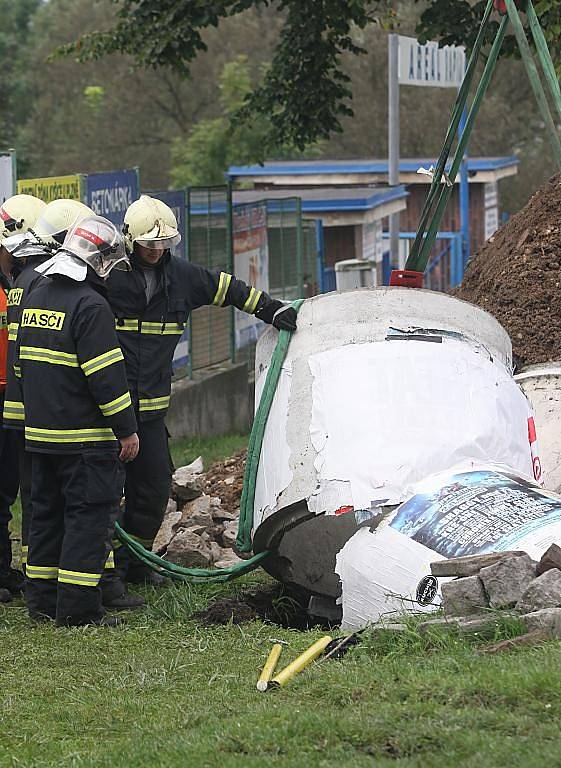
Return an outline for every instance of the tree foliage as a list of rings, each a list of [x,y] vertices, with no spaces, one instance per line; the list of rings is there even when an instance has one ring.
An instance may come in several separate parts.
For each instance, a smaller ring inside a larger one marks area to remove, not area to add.
[[[0,16],[2,23],[0,30],[0,58],[2,62],[2,86],[0,90],[0,146],[6,147],[12,145],[15,139],[16,125],[24,119],[29,105],[27,98],[29,92],[22,74],[21,65],[21,53],[25,46],[33,17],[40,5],[40,0],[19,0],[15,2],[11,0],[0,0]]]
[[[60,49],[62,55],[75,55],[82,61],[99,58],[109,53],[129,53],[141,67],[166,67],[184,75],[189,74],[191,64],[199,53],[207,48],[202,33],[225,18],[241,13],[251,7],[275,7],[285,18],[272,63],[263,83],[247,94],[241,114],[246,120],[259,115],[271,120],[266,149],[287,143],[301,149],[341,130],[340,117],[353,114],[348,102],[351,97],[348,76],[341,67],[342,53],[363,54],[364,50],[354,39],[355,31],[363,29],[376,20],[375,11],[390,8],[390,0],[226,0],[209,3],[205,0],[114,0],[118,5],[117,24],[110,29],[81,36],[75,42]]]
[[[170,175],[173,186],[180,187],[224,183],[225,173],[229,166],[249,164],[259,161],[263,156],[263,146],[271,131],[270,120],[260,114],[251,120],[244,121],[238,120],[238,112],[252,88],[250,68],[246,56],[241,55],[225,65],[219,77],[219,100],[222,112],[218,117],[199,120],[192,129],[187,139],[179,137],[174,141],[171,152],[172,164]],[[275,147],[275,158],[289,157],[294,158],[301,155],[298,149],[285,144]],[[319,153],[319,147],[315,146],[305,153],[308,157]]]
[[[248,93],[238,114],[247,121],[259,116],[270,119],[270,129],[263,144],[264,153],[285,143],[301,148],[342,130],[342,118],[353,114],[350,104],[352,94],[348,75],[341,64],[344,54],[361,55],[366,51],[358,42],[360,32],[375,22],[398,24],[392,0],[223,0],[210,3],[203,0],[114,0],[117,7],[117,23],[108,29],[84,35],[60,50],[63,55],[76,55],[80,61],[99,58],[109,53],[128,53],[141,67],[166,67],[184,75],[189,74],[191,64],[206,45],[203,34],[209,27],[216,27],[226,18],[239,14],[251,7],[273,7],[283,15],[284,21],[270,67],[263,82]],[[418,32],[421,37],[440,39],[444,43],[462,43],[471,47],[487,0],[414,0],[422,3]],[[536,7],[555,58],[561,59],[561,3],[557,0],[537,0]],[[511,55],[516,50],[512,34],[505,42],[504,52]],[[489,27],[488,43],[498,28],[498,21],[494,20]]]

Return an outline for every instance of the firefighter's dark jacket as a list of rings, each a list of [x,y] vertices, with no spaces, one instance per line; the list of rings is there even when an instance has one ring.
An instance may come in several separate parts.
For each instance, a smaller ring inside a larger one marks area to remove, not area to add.
[[[22,310],[14,364],[15,374],[21,376],[25,409],[25,436],[27,449],[39,452],[78,453],[87,448],[116,450],[116,438],[131,435],[138,428],[127,384],[123,355],[116,336],[114,318],[97,277],[88,269],[88,278],[81,283],[59,275],[41,282],[31,292]]]
[[[191,312],[204,305],[227,306],[232,305],[271,324],[275,312],[284,305],[226,272],[212,272],[200,266],[171,255],[167,251],[157,269],[158,287],[148,304],[146,300],[146,282],[143,270],[134,255],[131,260],[133,267],[132,272],[112,271],[108,280],[108,298],[114,313],[118,338],[124,353],[129,388],[141,421],[164,417],[170,401],[173,354]]]
[[[39,256],[28,258],[23,268],[14,281],[7,298],[8,343],[7,364],[7,380],[3,416],[3,427],[13,429],[24,431],[24,410],[21,380],[15,374],[13,367],[17,335],[22,309],[30,292],[36,284],[46,279],[34,269],[53,253],[49,249]]]

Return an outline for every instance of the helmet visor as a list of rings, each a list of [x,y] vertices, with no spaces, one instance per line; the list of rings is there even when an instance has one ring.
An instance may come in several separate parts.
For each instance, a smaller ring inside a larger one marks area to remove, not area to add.
[[[165,250],[170,249],[177,245],[181,242],[181,236],[178,232],[168,237],[163,237],[153,238],[147,237],[143,238],[139,238],[135,241],[138,245],[151,250]]]

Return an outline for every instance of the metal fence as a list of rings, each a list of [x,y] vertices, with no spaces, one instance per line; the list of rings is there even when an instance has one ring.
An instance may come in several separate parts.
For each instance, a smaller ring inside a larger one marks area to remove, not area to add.
[[[231,217],[231,192],[230,187],[188,188],[186,202],[187,258],[210,269],[231,272],[233,267]],[[231,359],[233,352],[233,316],[231,311],[212,306],[198,308],[191,315],[189,331],[189,367],[191,375],[196,370]]]
[[[259,288],[265,288],[272,297],[283,300],[292,300],[313,295],[318,291],[317,268],[316,222],[302,219],[300,198],[268,199],[232,206],[231,186],[191,188],[186,193],[186,226],[187,258],[210,269],[229,272]],[[199,369],[228,360],[244,360],[253,365],[255,344],[263,327],[261,323],[233,309],[203,307],[192,312],[189,330],[189,369],[191,376]]]

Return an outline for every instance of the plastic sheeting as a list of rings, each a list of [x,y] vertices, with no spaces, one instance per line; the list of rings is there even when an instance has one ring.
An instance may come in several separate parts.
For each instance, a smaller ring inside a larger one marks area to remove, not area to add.
[[[419,481],[440,471],[491,463],[498,463],[533,478],[533,462],[528,440],[529,405],[510,373],[502,364],[494,361],[486,350],[457,337],[450,337],[434,332],[427,336],[340,347],[311,356],[308,361],[313,377],[313,403],[310,430],[312,443],[316,451],[315,468],[317,472],[318,490],[309,506],[312,511],[331,513],[348,506],[358,510],[399,503],[409,496]]]
[[[522,550],[538,560],[551,543],[561,541],[561,496],[544,490],[534,483],[506,468],[487,466],[447,475],[440,474],[420,483],[415,493],[386,518],[377,529],[361,528],[346,544],[337,557],[336,569],[342,584],[343,627],[349,629],[363,627],[385,615],[405,610],[430,611],[439,606],[439,594],[427,605],[423,605],[423,579],[430,574],[430,563],[445,558],[499,551]]]

